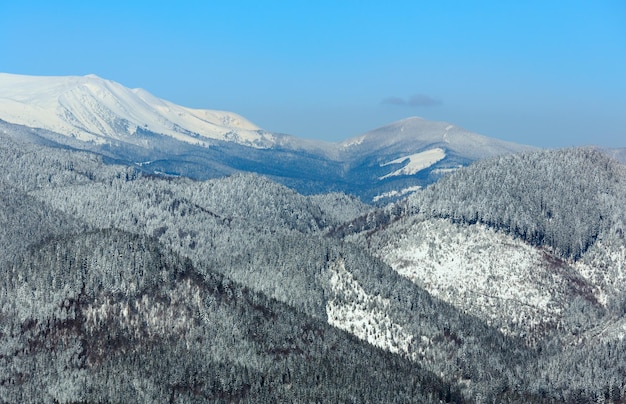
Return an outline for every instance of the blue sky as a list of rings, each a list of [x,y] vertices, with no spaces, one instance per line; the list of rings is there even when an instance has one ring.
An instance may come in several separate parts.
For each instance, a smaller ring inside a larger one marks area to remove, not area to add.
[[[626,2],[621,0],[569,1],[323,1],[22,1],[0,2],[0,72],[34,75],[83,75],[92,73],[130,87],[141,87],[158,96],[188,107],[228,110],[239,113],[265,129],[310,138],[339,141],[396,120],[411,116],[446,121],[487,136],[545,147],[597,144],[610,147],[626,147]]]

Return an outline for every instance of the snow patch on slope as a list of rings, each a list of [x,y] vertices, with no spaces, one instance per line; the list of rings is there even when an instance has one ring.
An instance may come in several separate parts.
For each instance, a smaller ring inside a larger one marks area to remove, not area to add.
[[[570,284],[578,275],[576,271],[543,252],[505,234],[496,232],[482,225],[459,226],[442,219],[417,220],[398,232],[375,253],[395,270],[432,294],[499,327],[503,332],[523,336],[536,334],[556,325],[572,298]]]
[[[342,148],[346,149],[355,146],[357,146],[363,143],[365,139],[365,136],[360,136],[355,138],[346,141],[340,144]]]
[[[441,175],[445,175],[450,174],[457,171],[464,166],[460,165],[459,165],[455,167],[441,168],[433,169],[430,174]]]
[[[607,304],[610,297],[614,297],[622,295],[626,285],[626,246],[621,238],[618,236],[613,239],[599,240],[586,252],[582,259],[573,264],[575,269],[586,279],[591,283],[598,286],[602,292],[599,297],[599,301],[603,304]]]
[[[412,187],[405,188],[399,191],[395,190],[383,193],[373,197],[373,202],[377,202],[383,199],[400,197],[416,192],[421,189],[421,186],[410,186]]]
[[[382,180],[393,176],[408,175],[413,175],[422,170],[431,166],[446,157],[446,154],[444,150],[440,148],[436,148],[407,156],[399,158],[381,165],[381,167],[393,164],[400,164],[408,160],[408,163],[403,167],[395,171],[379,178]]]
[[[387,313],[391,304],[389,300],[378,296],[374,296],[366,292],[350,272],[346,270],[344,262],[340,261],[334,263],[329,270],[331,291],[335,297],[327,302],[326,309],[329,324],[336,327],[347,331],[371,344],[394,353],[409,355],[409,347],[413,337],[403,329],[400,325],[396,324],[388,317]]]

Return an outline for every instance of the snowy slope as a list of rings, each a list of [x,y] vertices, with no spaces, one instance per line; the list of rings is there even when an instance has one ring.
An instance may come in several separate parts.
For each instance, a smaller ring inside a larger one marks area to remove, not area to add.
[[[229,112],[193,109],[179,106],[155,96],[142,89],[129,89],[117,83],[94,76],[42,77],[17,75],[0,73],[0,118],[8,122],[47,130],[86,141],[104,144],[112,139],[130,141],[139,129],[169,136],[186,143],[205,145],[212,139],[232,141],[249,146],[266,147],[274,145],[274,137],[237,114]]]
[[[444,122],[433,122],[418,118],[408,118],[339,143],[324,143],[268,133],[239,115],[230,112],[187,108],[159,98],[142,89],[129,89],[118,83],[92,75],[47,77],[43,76],[30,76],[0,73],[0,119],[11,123],[44,129],[81,140],[101,144],[107,143],[112,139],[130,141],[133,135],[142,130],[165,135],[190,144],[207,145],[211,139],[229,141],[248,146],[267,148],[277,146],[315,151],[333,159],[348,160],[382,152],[382,157],[397,153],[419,153],[439,147],[443,153],[451,151],[469,160],[530,149],[529,147],[501,141],[472,133]]]
[[[401,353],[410,357],[415,361],[416,353],[411,356],[409,347],[414,337],[400,325],[393,322],[389,316],[390,301],[380,296],[373,296],[365,291],[351,273],[346,270],[344,262],[340,261],[332,264],[329,269],[330,273],[330,283],[332,294],[342,297],[341,299],[333,298],[328,300],[326,308],[328,323],[336,327],[347,331],[371,344],[394,353]]]
[[[381,232],[373,235],[370,241],[372,252],[398,272],[434,295],[486,321],[506,333],[524,337],[531,341],[561,324],[562,318],[570,303],[578,296],[593,302],[603,299],[601,291],[589,284],[568,263],[512,237],[480,225],[457,225],[443,219],[414,219],[398,222]]]
[[[533,149],[532,147],[499,140],[474,133],[448,123],[431,121],[416,117],[411,117],[390,124],[345,141],[339,144],[345,154],[349,155],[358,154],[366,154],[374,150],[383,150],[388,154],[398,153],[405,156],[409,153],[423,152],[428,149],[440,148],[444,151],[452,152],[469,160],[474,160],[497,155],[525,151]]]

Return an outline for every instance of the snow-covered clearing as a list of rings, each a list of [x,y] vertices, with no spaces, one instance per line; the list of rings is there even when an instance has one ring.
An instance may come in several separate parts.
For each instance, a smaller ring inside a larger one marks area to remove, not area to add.
[[[395,270],[438,297],[499,327],[506,333],[531,333],[556,324],[572,298],[571,280],[579,274],[566,264],[549,258],[546,253],[510,236],[481,225],[456,225],[444,219],[425,220],[417,220],[396,231],[395,236],[386,239],[375,253]]]
[[[384,176],[380,177],[380,180],[395,176],[406,175],[413,175],[422,170],[431,166],[446,157],[446,154],[444,150],[439,148],[429,150],[396,159],[380,165],[382,167],[393,164],[400,164],[408,160],[408,163],[403,167]]]

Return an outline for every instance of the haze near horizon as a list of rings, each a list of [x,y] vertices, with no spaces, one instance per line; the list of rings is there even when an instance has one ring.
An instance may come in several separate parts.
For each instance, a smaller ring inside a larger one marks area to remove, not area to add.
[[[435,3],[398,1],[384,3],[364,1],[289,3],[277,1],[197,2],[112,2],[96,4],[74,1],[45,2],[39,1],[9,2],[0,5],[0,72],[31,75],[78,75],[95,74],[132,88],[141,87],[157,96],[188,107],[237,112],[266,130],[328,141],[339,141],[409,116],[448,122],[490,137],[543,147],[560,147],[593,144],[608,147],[626,147],[626,80],[622,71],[626,63],[626,3],[606,0],[596,2],[570,1],[513,3],[444,1]]]

